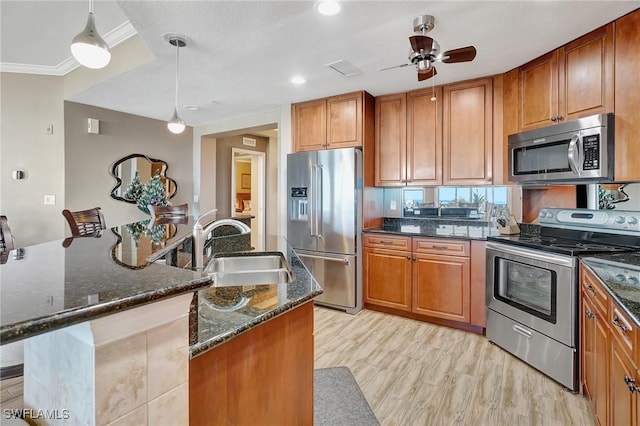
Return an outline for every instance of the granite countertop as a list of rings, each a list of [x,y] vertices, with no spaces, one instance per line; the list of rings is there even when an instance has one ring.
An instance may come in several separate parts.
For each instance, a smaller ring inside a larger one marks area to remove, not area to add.
[[[465,239],[468,240],[486,240],[488,236],[494,236],[499,235],[497,228],[492,222],[487,222],[475,220],[453,219],[426,219],[404,218],[385,218],[382,226],[363,229],[364,233],[380,233],[410,236]]]
[[[640,251],[628,253],[602,254],[581,258],[581,262],[591,269],[602,281],[613,298],[618,302],[635,324],[637,328],[640,327]]]
[[[321,287],[308,271],[293,249],[289,246],[284,238],[280,238],[278,245],[289,265],[292,278],[291,282],[255,285],[215,287],[215,283],[210,287],[199,291],[197,315],[192,315],[191,327],[195,327],[190,343],[190,359],[200,355],[209,350],[226,342],[258,325],[302,304],[322,293]]]
[[[194,221],[192,216],[173,223],[151,224],[146,220],[105,230],[99,235],[48,242],[12,251],[6,263],[0,266],[0,343],[5,344],[188,292],[197,293],[197,310],[193,306],[190,318],[190,358],[199,355],[270,319],[302,304],[321,294],[322,290],[284,238],[280,238],[278,245],[289,265],[292,278],[290,282],[259,285],[215,287],[207,273],[191,271],[191,231]],[[216,228],[215,236],[207,246],[209,256],[230,252],[251,252],[250,235],[240,235],[231,227]],[[238,220],[251,220],[244,217]]]
[[[172,238],[186,238],[186,223],[175,232],[144,235],[144,231],[137,232],[146,227],[147,223],[138,222],[127,226],[104,230],[101,235],[54,241],[18,249],[11,251],[6,263],[0,265],[0,344],[6,344],[60,328],[75,324],[185,293],[194,292],[211,284],[211,279],[206,274],[149,262],[169,250],[177,241]]]

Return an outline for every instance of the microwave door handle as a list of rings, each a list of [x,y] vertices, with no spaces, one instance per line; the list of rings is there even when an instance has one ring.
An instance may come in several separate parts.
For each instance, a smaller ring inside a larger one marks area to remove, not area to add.
[[[580,175],[580,169],[579,171],[581,153],[580,146],[580,138],[579,134],[573,135],[569,144],[568,151],[568,157],[569,165],[572,171],[576,174]]]

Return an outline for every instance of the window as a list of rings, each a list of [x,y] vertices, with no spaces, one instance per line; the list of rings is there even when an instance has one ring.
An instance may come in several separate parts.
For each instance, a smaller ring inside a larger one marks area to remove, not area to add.
[[[498,205],[507,205],[508,195],[507,187],[440,187],[437,192],[438,192],[437,200],[439,205],[464,202],[467,203],[478,203],[485,201]]]

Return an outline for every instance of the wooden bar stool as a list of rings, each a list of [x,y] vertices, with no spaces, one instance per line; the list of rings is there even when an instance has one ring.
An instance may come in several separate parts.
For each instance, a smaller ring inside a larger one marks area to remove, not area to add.
[[[91,235],[100,233],[100,231],[106,229],[106,224],[100,207],[81,211],[72,212],[66,209],[61,212],[68,222],[73,237]]]

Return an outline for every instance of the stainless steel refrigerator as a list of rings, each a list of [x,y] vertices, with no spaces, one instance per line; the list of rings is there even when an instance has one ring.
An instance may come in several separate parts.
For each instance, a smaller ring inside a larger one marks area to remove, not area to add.
[[[362,152],[356,148],[336,149],[289,154],[287,158],[288,214],[287,239],[325,292],[315,299],[316,303],[344,310],[350,313],[355,313],[362,309],[361,233],[362,229]]]

